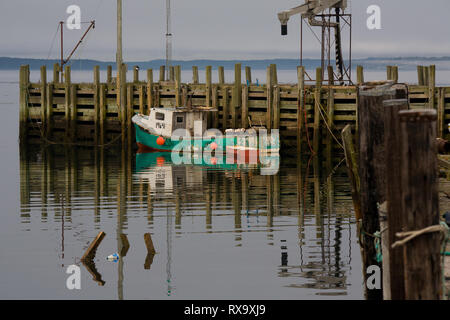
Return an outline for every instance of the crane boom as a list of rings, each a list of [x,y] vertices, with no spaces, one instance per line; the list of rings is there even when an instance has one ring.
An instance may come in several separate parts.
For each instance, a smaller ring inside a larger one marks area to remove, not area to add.
[[[287,35],[287,23],[290,17],[294,15],[301,14],[302,18],[308,18],[311,25],[316,25],[313,20],[314,16],[328,9],[333,8],[340,8],[345,9],[347,6],[347,0],[305,0],[306,1],[304,4],[282,12],[278,13],[278,17],[281,23],[281,29],[282,35]]]

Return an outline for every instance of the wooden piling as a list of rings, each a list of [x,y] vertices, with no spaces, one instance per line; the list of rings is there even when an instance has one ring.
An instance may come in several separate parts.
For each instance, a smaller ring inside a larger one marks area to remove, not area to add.
[[[386,67],[387,75],[387,80],[393,80],[392,68],[393,68],[392,66],[388,66]]]
[[[100,106],[100,67],[95,65],[94,70],[94,84],[93,82],[94,88],[94,119],[95,135],[94,137],[95,145],[99,144],[99,128]]]
[[[315,106],[314,107],[314,122],[313,126],[314,130],[313,141],[313,150],[316,155],[319,151],[320,136],[319,135],[320,120],[321,114],[320,116],[321,100],[322,75],[322,67],[321,69],[320,67],[316,69],[316,83],[314,97]]]
[[[46,99],[47,97],[46,106],[46,133],[47,139],[50,139],[53,128],[53,84],[48,82],[46,91],[47,89]]]
[[[279,129],[280,127],[280,89],[278,85],[275,85],[273,89],[273,129]]]
[[[437,136],[440,138],[444,138],[445,122],[445,88],[439,88],[438,91],[438,96],[437,117]]]
[[[198,68],[197,66],[192,66],[193,77],[192,78],[193,84],[197,84],[199,83],[199,79]]]
[[[357,85],[362,85],[360,84],[364,83],[364,73],[363,66],[359,65],[357,67]]]
[[[247,85],[251,85],[252,83],[251,68],[248,66],[245,67],[246,83]]]
[[[418,85],[421,86],[425,85],[424,84],[424,81],[423,66],[419,66],[421,65],[417,66],[418,81]]]
[[[238,117],[237,109],[241,107],[242,92],[241,75],[242,70],[241,69],[241,64],[239,63],[235,65],[235,78],[232,97],[232,128],[235,129],[237,128],[237,115]]]
[[[424,84],[425,86],[429,86],[429,66],[424,66],[422,70],[423,72]]]
[[[133,92],[133,84],[128,84],[126,88],[127,90],[127,96],[126,117],[126,121],[127,135],[128,141],[127,139],[127,144],[129,147],[132,143],[133,136],[132,135],[132,127],[130,124],[134,111],[133,108],[133,99],[134,101]]]
[[[272,77],[271,66],[267,67],[266,86],[266,101],[267,105],[266,122],[266,127],[269,133],[272,127],[272,118],[273,120],[272,113],[272,101],[273,95],[272,91],[273,83]]]
[[[334,76],[333,67],[330,65],[327,66],[328,81],[328,85],[330,86],[334,85]]]
[[[213,123],[212,127],[215,128],[219,128],[219,122],[218,99],[218,90],[217,85],[213,85],[212,88],[212,107],[216,110],[213,115]]]
[[[298,80],[297,89],[297,153],[298,157],[300,155],[301,147],[301,136],[303,119],[304,109],[303,111],[305,98],[304,95],[304,84],[305,70],[304,66],[298,66],[297,69],[297,82]]]
[[[159,76],[159,82],[165,81],[165,67],[163,64],[161,67],[160,65]]]
[[[223,66],[219,66],[218,69],[218,80],[220,85],[221,85],[225,84],[224,69],[224,67]]]
[[[428,67],[428,93],[429,103],[428,107],[431,109],[434,109],[435,103],[435,65],[432,65]]]
[[[65,122],[65,134],[66,140],[70,140],[71,139],[70,126],[71,118],[70,107],[71,99],[70,101],[71,80],[71,71],[70,66],[66,66],[65,69]]]
[[[410,231],[421,230],[428,227],[439,225],[438,178],[437,174],[436,125],[436,110],[407,110],[399,112],[401,133],[403,140],[401,154],[403,161],[401,169],[401,186],[400,190],[403,202],[402,213],[404,224],[404,231]],[[405,299],[418,300],[424,299],[437,300],[442,298],[442,276],[440,253],[440,244],[441,234],[437,232],[431,232],[419,236],[403,244],[404,260]]]
[[[77,91],[78,85],[76,84],[71,84],[70,87],[70,120],[69,131],[70,141],[74,142],[77,138]]]
[[[19,138],[21,143],[25,143],[27,138],[28,124],[29,110],[28,106],[29,96],[28,92],[29,84],[29,65],[22,65],[20,68],[20,112],[19,110],[20,118],[20,129]]]
[[[81,259],[82,261],[89,260],[93,260],[93,259],[95,256],[96,251],[101,242],[106,235],[103,231],[101,231],[91,243],[88,248],[85,252]]]
[[[106,83],[109,84],[113,83],[112,82],[112,67],[113,66],[109,65],[107,67],[107,79]]]
[[[139,104],[139,112],[140,114],[144,114],[145,100],[145,94],[144,85],[140,85],[138,86]]]
[[[133,82],[135,83],[139,82],[139,70],[138,66],[133,66]]]
[[[222,92],[222,128],[224,131],[229,128],[228,127],[229,109],[229,102],[228,91],[227,87],[225,87],[221,90]]]
[[[398,66],[392,66],[391,73],[391,80],[395,81],[394,82],[394,83],[398,83]]]
[[[373,235],[380,229],[378,208],[378,204],[385,201],[386,184],[385,181],[385,157],[384,134],[384,114],[383,101],[398,98],[404,98],[406,95],[406,88],[394,88],[392,80],[387,82],[373,83],[368,83],[358,87],[358,115],[359,137],[359,165],[360,187],[360,196],[362,219],[362,238],[364,274],[367,267],[373,265],[378,265],[381,269],[381,262],[377,261]],[[382,299],[382,290],[366,290],[368,299]]]
[[[147,116],[150,112],[151,107],[152,108],[154,104],[153,99],[154,101],[153,88],[153,70],[148,68],[147,73],[147,114],[146,112]]]
[[[211,106],[211,93],[212,75],[212,67],[210,66],[206,66],[206,71],[205,69],[206,77],[206,89],[205,87],[206,93],[206,106],[209,107]]]
[[[122,64],[121,70],[120,70],[117,83],[118,91],[117,98],[118,96],[118,104],[119,108],[118,109],[119,117],[121,125],[121,141],[123,147],[126,143],[126,139],[127,131],[126,133],[127,121],[127,93],[126,80],[127,66],[126,64]]]
[[[395,241],[395,234],[402,230],[403,223],[401,213],[403,211],[402,206],[401,191],[401,179],[402,157],[401,152],[403,139],[402,139],[400,130],[399,111],[408,109],[408,100],[404,99],[398,99],[396,100],[387,100],[383,102],[385,131],[384,135],[385,153],[386,181],[386,204],[387,230],[383,231],[387,234],[386,241],[387,239],[386,248],[388,248],[388,252],[383,252],[383,278],[389,279],[383,283],[388,283],[389,287],[384,286],[384,299],[400,300],[404,299],[403,251],[397,248],[393,250],[392,245]],[[388,271],[384,266],[387,257],[389,257],[388,266]]]
[[[60,65],[57,63],[56,62],[53,66],[53,83],[55,84],[60,82]]]
[[[106,143],[105,138],[105,132],[106,112],[106,90],[107,88],[105,84],[100,84],[99,95],[99,144],[102,146]]]
[[[41,86],[40,91],[41,89],[41,93],[40,106],[41,104],[40,111],[41,121],[43,128],[42,128],[45,133],[47,124],[46,109],[46,105],[47,99],[46,97],[47,93],[46,88],[47,90],[47,77],[46,66],[41,66],[40,71],[41,82]]]
[[[175,103],[176,107],[180,107],[181,105],[181,66],[178,65],[174,67],[175,83]]]
[[[327,129],[328,127],[327,134],[326,150],[327,152],[327,159],[331,159],[331,155],[333,147],[333,137],[332,133],[334,129],[334,120],[335,108],[334,89],[330,86],[328,90],[327,105]]]
[[[168,80],[173,82],[174,80],[175,82],[175,70],[174,66],[169,66],[169,78]]]
[[[241,120],[241,124],[242,128],[247,129],[249,125],[249,121],[248,116],[249,115],[248,110],[248,93],[249,89],[247,85],[244,85],[242,89],[242,107]]]

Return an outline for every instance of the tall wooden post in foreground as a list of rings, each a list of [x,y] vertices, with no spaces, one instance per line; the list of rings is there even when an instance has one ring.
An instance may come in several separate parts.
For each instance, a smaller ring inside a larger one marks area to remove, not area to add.
[[[383,262],[389,256],[389,272],[383,269],[383,277],[389,285],[388,289],[385,285],[383,294],[385,300],[404,300],[404,295],[403,251],[399,248],[393,248],[391,247],[395,240],[395,233],[402,231],[402,225],[403,225],[401,212],[403,211],[401,197],[401,178],[402,158],[401,151],[403,140],[400,134],[400,123],[398,115],[399,111],[408,109],[408,99],[400,99],[396,100],[387,100],[383,102],[385,130],[385,154],[386,176],[387,229],[387,241],[388,255],[383,252]]]
[[[401,153],[403,161],[401,169],[401,181],[402,211],[406,231],[417,231],[432,226],[439,225],[438,189],[436,137],[436,110],[407,110],[399,112],[401,131],[403,142]],[[405,291],[405,298],[414,300],[421,299],[437,300],[441,298],[442,290],[440,251],[440,232],[431,232],[422,234],[403,244]]]
[[[19,112],[20,127],[19,138],[21,143],[25,142],[27,133],[27,124],[29,112],[28,109],[28,100],[29,74],[30,74],[28,65],[22,65],[20,68],[20,114]]]
[[[358,116],[359,138],[359,165],[360,187],[360,198],[362,219],[361,230],[361,245],[363,249],[363,269],[365,274],[368,266],[375,265],[381,267],[381,261],[376,261],[377,253],[374,244],[374,234],[380,230],[378,205],[385,201],[385,167],[384,126],[384,116],[383,101],[398,98],[405,98],[406,94],[406,88],[401,85],[393,85],[392,81],[384,82],[366,83],[358,87]],[[382,299],[382,290],[367,290],[367,299]],[[364,279],[367,280],[366,274]]]

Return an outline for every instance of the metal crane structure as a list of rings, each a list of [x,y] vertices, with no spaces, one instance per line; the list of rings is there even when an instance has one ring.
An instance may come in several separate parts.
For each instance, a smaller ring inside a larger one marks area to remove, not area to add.
[[[331,49],[334,44],[335,49],[336,75],[333,71],[333,80],[336,79],[340,84],[344,84],[345,82],[352,83],[351,78],[351,36],[352,32],[351,21],[351,14],[345,14],[344,12],[347,7],[347,0],[305,0],[304,4],[285,11],[279,12],[278,17],[281,23],[281,35],[287,35],[287,24],[290,17],[294,15],[301,14],[300,45],[300,65],[303,65],[303,20],[306,19],[310,27],[316,27],[321,27],[321,39],[315,34],[312,28],[311,30],[319,41],[321,46],[321,56],[322,78],[326,66],[331,65]],[[349,49],[348,66],[346,66],[343,58],[342,49],[341,32],[344,26],[349,26]],[[334,32],[335,41],[331,42],[332,29]]]
[[[166,0],[166,67],[165,65],[166,73],[166,80],[170,80],[170,69],[172,61],[172,43],[171,22],[171,0]]]

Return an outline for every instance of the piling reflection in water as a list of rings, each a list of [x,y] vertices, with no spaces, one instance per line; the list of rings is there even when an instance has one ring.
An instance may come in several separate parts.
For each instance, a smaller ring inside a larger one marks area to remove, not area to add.
[[[24,232],[32,231],[37,222],[44,233],[47,225],[60,231],[60,243],[57,247],[60,264],[64,266],[70,262],[65,256],[80,257],[89,242],[99,230],[105,230],[108,240],[116,239],[118,253],[123,254],[117,264],[117,298],[124,299],[125,279],[134,275],[126,273],[125,265],[135,263],[130,254],[139,255],[139,267],[166,281],[167,296],[176,296],[178,289],[173,278],[183,280],[183,268],[176,267],[175,262],[187,254],[173,249],[180,245],[186,245],[195,234],[221,238],[228,234],[233,238],[235,248],[255,247],[256,251],[267,256],[265,264],[272,270],[272,277],[280,279],[279,286],[290,298],[299,298],[311,295],[349,295],[349,274],[353,272],[356,279],[355,287],[360,287],[360,259],[358,250],[352,250],[356,245],[356,234],[351,197],[345,170],[339,157],[322,161],[317,157],[301,159],[282,157],[277,174],[265,174],[261,167],[246,165],[228,165],[216,166],[204,163],[195,165],[173,165],[169,153],[135,154],[129,149],[65,149],[54,146],[45,148],[23,147],[20,154],[21,204],[20,220],[24,227]],[[135,235],[144,245],[143,234],[148,232],[157,237],[156,255],[133,251],[136,244],[129,238],[136,233],[137,225],[146,231]],[[109,280],[95,263],[86,267],[95,282],[102,285]],[[265,241],[256,243],[252,239],[255,234],[263,234]],[[64,243],[68,239],[72,244],[68,253]],[[221,255],[221,247],[209,258],[215,260],[214,254]],[[164,264],[164,272],[152,265]],[[266,275],[259,280],[262,287],[267,279]],[[106,231],[112,222],[116,230]],[[242,262],[247,268],[253,261]],[[74,229],[69,238],[64,233]],[[245,280],[236,275],[235,281]]]

